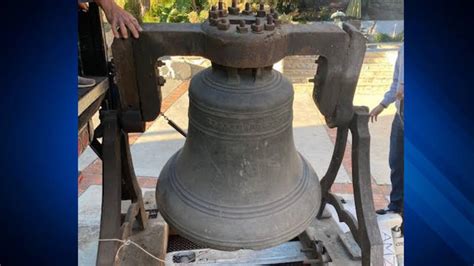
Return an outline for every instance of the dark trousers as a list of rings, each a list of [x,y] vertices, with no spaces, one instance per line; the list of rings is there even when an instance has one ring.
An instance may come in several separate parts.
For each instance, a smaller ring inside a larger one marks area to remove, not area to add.
[[[404,131],[402,122],[400,116],[396,114],[393,121],[391,131],[390,140],[389,163],[391,170],[391,175],[390,175],[392,186],[392,190],[390,194],[390,203],[388,208],[392,210],[401,211],[403,207],[404,185]]]

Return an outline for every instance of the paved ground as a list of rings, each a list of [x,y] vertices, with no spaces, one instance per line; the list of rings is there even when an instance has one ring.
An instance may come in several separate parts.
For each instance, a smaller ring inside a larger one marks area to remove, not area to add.
[[[294,137],[297,148],[313,166],[320,178],[324,175],[330,161],[336,135],[335,129],[329,129],[314,104],[311,97],[311,87],[307,84],[296,84],[295,89],[294,114]],[[184,143],[184,138],[167,124],[161,116],[156,121],[149,123],[145,134],[130,134],[131,149],[135,170],[142,188],[147,189],[154,189],[160,170],[172,154],[178,150]],[[93,239],[97,239],[100,213],[101,181],[101,163],[89,148],[80,156],[78,164],[81,172],[79,181],[79,258],[82,266],[94,261],[97,244]],[[370,124],[371,142],[371,169],[373,180],[374,201],[376,208],[386,207],[390,186],[388,160],[389,135],[391,123],[395,109],[391,107],[386,110],[377,123]],[[187,117],[188,97],[187,93],[189,82],[187,78],[200,68],[189,70],[189,74],[184,80],[168,79],[163,91],[163,109],[168,117],[187,130]],[[333,192],[346,196],[353,193],[350,171],[352,167],[350,159],[350,148],[348,146],[343,164],[333,187]],[[377,105],[385,91],[374,91],[369,93],[357,94],[354,101],[355,105],[366,105],[370,107]],[[398,218],[394,220],[399,224]],[[391,219],[390,225],[395,221]]]

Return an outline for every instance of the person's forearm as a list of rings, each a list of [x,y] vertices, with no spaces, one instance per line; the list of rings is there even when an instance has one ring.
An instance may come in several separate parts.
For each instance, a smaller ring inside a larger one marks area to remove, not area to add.
[[[401,56],[404,56],[399,51],[395,65],[394,70],[392,83],[389,90],[384,94],[384,97],[380,103],[383,107],[387,107],[394,102],[395,102],[398,88],[399,87],[399,83],[400,65],[402,60]]]
[[[108,11],[112,9],[115,4],[116,3],[112,0],[94,0],[94,2],[98,4],[103,10],[104,8],[104,11]]]

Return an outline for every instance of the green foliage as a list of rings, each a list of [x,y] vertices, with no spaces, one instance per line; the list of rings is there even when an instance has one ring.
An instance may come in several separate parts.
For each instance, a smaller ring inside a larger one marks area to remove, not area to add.
[[[116,4],[120,6],[121,7],[123,7],[125,4],[126,0],[115,0]]]
[[[204,10],[202,11],[199,12],[199,13],[195,11],[190,12],[188,15],[188,21],[192,23],[201,23],[205,21],[208,17],[208,12]]]
[[[141,21],[141,6],[139,0],[125,0],[123,5],[124,9],[128,11],[130,13],[140,21]]]
[[[400,32],[394,36],[393,37],[387,34],[383,33],[377,33],[372,36],[373,42],[379,43],[388,42],[400,42],[404,40],[404,32]]]
[[[181,12],[189,12],[193,10],[192,1],[190,0],[175,0],[175,8]]]
[[[293,21],[293,16],[289,14],[282,14],[282,16],[281,14],[279,18],[281,22],[281,23],[286,24],[292,23],[290,22]]]
[[[160,19],[160,17],[156,17],[152,15],[150,11],[148,11],[143,15],[142,20],[143,22],[148,23],[157,23],[161,22]]]
[[[218,0],[150,0],[150,9],[143,15],[143,22],[170,22],[177,23],[182,22],[201,23],[207,19],[208,11],[212,5],[217,5]],[[300,0],[264,0],[266,10],[271,6],[275,7],[278,12],[284,16],[285,20],[291,20],[303,23],[310,21],[325,21],[329,20],[332,13],[338,10],[323,5],[319,10],[315,9],[299,10]],[[124,1],[131,11],[137,8],[129,3],[136,2],[140,0],[115,0],[118,1]],[[247,0],[251,3],[254,10],[258,8],[259,0]],[[238,0],[238,6],[243,9],[246,0],[242,0]],[[232,0],[224,0],[224,6],[226,7],[231,5]],[[131,12],[135,15],[135,11]]]
[[[360,0],[350,0],[349,4],[345,12],[348,17],[360,19],[362,16],[362,10],[361,12],[362,6],[362,1]]]
[[[299,1],[300,0],[284,0],[280,1],[277,1],[276,8],[277,11],[282,14],[288,14],[293,13],[298,11]]]
[[[324,6],[319,9],[320,10],[310,9],[306,9],[297,13],[293,18],[294,21],[297,21],[301,23],[305,23],[309,21],[330,21],[331,19],[331,14],[336,11],[328,7]]]
[[[186,13],[180,11],[176,8],[173,8],[168,15],[167,19],[166,20],[167,23],[172,23],[189,22],[188,17]]]
[[[330,19],[332,12],[333,14],[334,10],[330,10],[332,9],[326,6],[325,6],[323,7],[321,7],[319,13],[319,20],[322,21],[328,21],[332,19]]]
[[[383,33],[377,33],[375,34],[374,34],[373,38],[374,42],[390,42],[391,40],[391,39],[390,35]]]
[[[192,11],[192,2],[188,0],[150,0],[150,9],[145,15],[143,20],[146,22],[165,22],[170,23],[189,22],[188,17],[188,13]]]
[[[401,32],[397,34],[392,38],[394,42],[400,42],[404,41],[404,32]]]
[[[199,9],[195,11],[206,11],[210,9],[210,4],[208,0],[195,0],[197,8]]]

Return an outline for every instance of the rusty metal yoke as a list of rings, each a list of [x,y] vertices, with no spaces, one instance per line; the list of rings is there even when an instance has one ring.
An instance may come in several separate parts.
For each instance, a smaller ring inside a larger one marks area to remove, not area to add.
[[[348,125],[353,117],[352,102],[365,50],[365,39],[354,27],[344,23],[342,29],[333,24],[319,23],[300,25],[282,25],[272,22],[277,27],[265,31],[265,25],[270,25],[271,20],[248,15],[229,15],[219,19],[215,27],[209,21],[202,24],[144,24],[141,36],[138,40],[126,40],[116,39],[112,46],[115,64],[117,69],[116,79],[120,92],[122,110],[135,121],[123,121],[123,125],[132,125],[125,129],[129,132],[143,132],[145,121],[152,121],[159,115],[161,106],[161,87],[165,80],[158,74],[157,59],[163,56],[184,55],[202,56],[219,65],[237,68],[261,68],[271,66],[286,56],[297,55],[319,55],[317,73],[315,72],[313,98],[318,108],[325,117],[329,127]],[[252,29],[264,25],[264,30],[258,32]],[[227,26],[219,28],[223,22]],[[141,126],[136,124],[137,120],[141,122]]]

